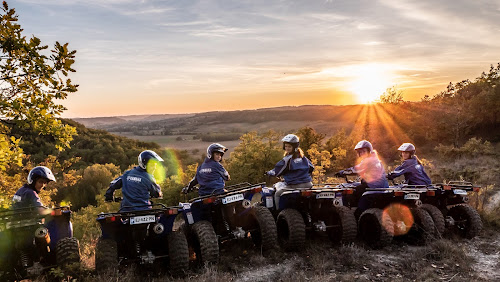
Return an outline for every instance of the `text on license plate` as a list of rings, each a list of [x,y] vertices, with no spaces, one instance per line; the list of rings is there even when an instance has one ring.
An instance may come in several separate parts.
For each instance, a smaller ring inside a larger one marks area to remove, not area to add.
[[[420,195],[418,194],[406,194],[404,197],[405,200],[416,200],[420,198]]]
[[[224,204],[228,204],[234,202],[240,201],[244,199],[244,198],[243,194],[238,194],[234,195],[228,196],[222,199],[222,203]]]
[[[467,195],[467,192],[465,190],[459,189],[453,189],[453,193],[457,195]]]
[[[336,196],[336,194],[332,192],[322,192],[324,193],[320,193],[316,195],[316,199],[325,198],[335,198]]]
[[[130,223],[131,225],[138,224],[148,223],[152,223],[156,221],[156,216],[154,215],[146,215],[144,216],[139,216],[130,218]]]

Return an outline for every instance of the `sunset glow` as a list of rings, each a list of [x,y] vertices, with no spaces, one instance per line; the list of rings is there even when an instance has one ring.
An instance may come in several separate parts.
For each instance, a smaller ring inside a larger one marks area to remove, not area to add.
[[[378,65],[366,65],[359,67],[357,73],[357,78],[350,82],[349,90],[356,95],[356,98],[359,103],[371,103],[378,99],[383,92],[392,86],[393,82],[391,82],[390,76],[384,69],[384,68]]]

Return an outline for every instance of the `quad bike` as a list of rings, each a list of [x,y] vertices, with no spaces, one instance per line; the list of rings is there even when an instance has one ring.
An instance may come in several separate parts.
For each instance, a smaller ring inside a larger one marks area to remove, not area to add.
[[[350,208],[346,206],[353,192],[352,188],[346,187],[336,188],[336,184],[314,184],[312,188],[287,188],[285,182],[277,182],[270,188],[263,188],[274,196],[266,199],[266,205],[272,212],[275,218],[278,231],[278,239],[281,247],[286,251],[297,251],[302,247],[306,239],[306,233],[315,233],[326,234],[332,242],[336,244],[353,242],[356,236],[356,220]],[[275,195],[279,190],[279,196]]]
[[[480,233],[483,225],[480,217],[477,211],[467,203],[470,201],[468,195],[471,191],[476,193],[480,191],[480,187],[474,186],[471,182],[459,181],[451,181],[448,183],[442,183],[433,185],[435,192],[435,197],[428,197],[422,201],[427,205],[431,205],[441,212],[443,217],[444,225],[452,231],[467,239],[472,239]]]
[[[273,216],[266,207],[261,205],[262,201],[271,200],[270,194],[264,191],[261,184],[240,183],[232,186],[227,186],[223,194],[200,196],[180,204],[182,207],[185,224],[181,227],[187,235],[189,244],[192,248],[195,256],[196,264],[217,263],[219,255],[219,245],[226,241],[250,237],[256,246],[261,248],[263,255],[277,247],[277,236],[276,225]],[[183,191],[187,193],[187,187]]]
[[[16,280],[39,275],[45,270],[56,267],[61,267],[63,271],[79,271],[80,263],[79,243],[77,239],[73,237],[73,229],[71,221],[71,212],[70,207],[64,206],[50,209],[45,207],[31,207],[5,210],[0,212],[0,280]]]
[[[422,207],[422,198],[434,195],[434,191],[430,191],[427,187],[406,187],[405,189],[398,187],[393,187],[389,188],[367,188],[362,194],[357,192],[358,196],[352,197],[348,205],[352,207],[357,207],[355,214],[358,220],[358,236],[372,248],[381,248],[389,244],[392,240],[394,236],[400,236],[406,239],[410,242],[418,244],[424,244],[433,239],[436,233],[436,229],[433,219],[427,210]],[[347,182],[337,187],[350,187],[354,189],[361,183],[347,180],[347,175],[356,175],[352,173],[343,175]]]
[[[95,255],[96,272],[101,273],[109,269],[113,269],[121,265],[136,264],[145,268],[159,271],[166,267],[172,276],[181,276],[189,269],[189,253],[187,241],[183,233],[178,231],[173,231],[174,220],[181,211],[178,207],[168,207],[162,204],[143,205],[143,210],[129,211],[121,211],[130,207],[124,206],[116,213],[99,213],[96,220],[100,223],[102,234],[97,243]]]

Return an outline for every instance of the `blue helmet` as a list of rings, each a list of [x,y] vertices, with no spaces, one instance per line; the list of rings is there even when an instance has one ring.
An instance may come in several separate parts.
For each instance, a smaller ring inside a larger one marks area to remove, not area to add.
[[[207,149],[207,158],[212,159],[214,151],[215,152],[219,152],[223,155],[228,149],[224,146],[218,143],[214,143],[210,145],[209,145]]]
[[[162,162],[164,161],[158,154],[151,150],[145,150],[139,154],[138,159],[139,166],[145,170],[149,161],[149,160],[154,159],[160,162]]]
[[[56,180],[51,170],[48,168],[44,166],[37,166],[30,171],[27,178],[27,183],[30,184],[34,183],[39,178],[43,178],[49,181],[49,182],[52,181],[56,182]]]
[[[373,151],[373,147],[371,143],[370,142],[366,140],[362,140],[357,143],[354,149],[355,150],[363,149],[364,148],[368,149],[370,153]]]

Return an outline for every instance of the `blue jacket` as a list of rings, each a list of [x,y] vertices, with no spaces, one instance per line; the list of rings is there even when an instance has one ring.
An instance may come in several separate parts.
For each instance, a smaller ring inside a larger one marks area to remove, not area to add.
[[[149,200],[150,197],[159,197],[161,193],[160,187],[152,176],[145,170],[137,166],[137,167],[127,171],[121,176],[112,181],[105,195],[106,199],[112,199],[114,191],[121,188],[122,190],[123,199],[121,203],[122,211],[144,210],[152,207],[146,206],[152,204]],[[127,206],[130,208],[122,208]]]
[[[287,155],[276,164],[274,169],[269,171],[268,174],[276,177],[283,176],[284,180],[287,185],[291,185],[305,183],[313,181],[310,174],[314,169],[313,165],[307,157],[297,158],[292,159],[292,155]]]
[[[25,184],[17,191],[13,197],[13,203],[12,207],[15,208],[38,207],[42,207],[43,205],[41,202],[39,197],[36,191],[27,184]]]
[[[401,165],[399,166],[392,172],[388,176],[389,179],[393,179],[399,176],[404,175],[407,184],[412,185],[431,185],[431,180],[425,171],[423,166],[419,164],[415,156],[411,158],[403,161]]]
[[[205,158],[204,162],[199,166],[198,166],[196,174],[187,187],[193,187],[197,184],[199,184],[199,190],[198,192],[200,196],[208,195],[213,194],[219,194],[224,192],[225,181],[229,180],[229,174],[220,162],[214,161],[213,159]]]
[[[389,186],[383,165],[375,153],[370,153],[370,155],[364,159],[357,165],[348,169],[354,172],[359,174],[362,180],[364,180],[367,184],[368,188],[388,188]]]

